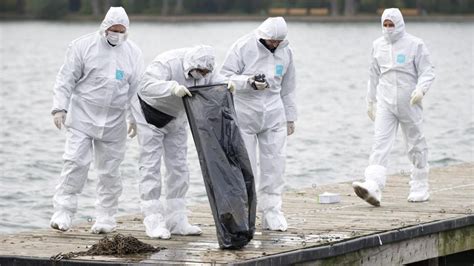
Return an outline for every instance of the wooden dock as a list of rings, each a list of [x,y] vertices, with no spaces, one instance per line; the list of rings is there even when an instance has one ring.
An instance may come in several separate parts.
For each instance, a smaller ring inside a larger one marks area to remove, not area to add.
[[[303,264],[320,265],[397,265],[420,261],[474,249],[474,187],[473,162],[441,168],[432,169],[430,175],[431,201],[423,203],[407,203],[409,175],[398,175],[389,177],[382,199],[382,206],[378,208],[372,207],[355,196],[349,183],[344,183],[310,188],[285,193],[283,206],[289,225],[288,231],[284,232],[264,231],[260,229],[260,221],[257,217],[257,231],[253,240],[242,250],[222,250],[218,247],[213,219],[208,205],[193,206],[190,222],[201,226],[204,233],[200,236],[174,236],[169,240],[156,240],[148,238],[145,234],[141,215],[119,217],[118,233],[135,236],[142,241],[166,249],[153,254],[117,257],[109,256],[85,256],[59,262],[54,265],[87,264],[144,264],[148,263],[163,264],[234,264],[267,265]],[[84,251],[104,236],[90,234],[91,223],[77,226],[67,232],[61,232],[50,229],[39,230],[11,235],[0,235],[0,265],[47,265],[51,263],[50,257],[61,252]],[[342,202],[334,204],[318,204],[318,195],[326,191],[340,193]]]

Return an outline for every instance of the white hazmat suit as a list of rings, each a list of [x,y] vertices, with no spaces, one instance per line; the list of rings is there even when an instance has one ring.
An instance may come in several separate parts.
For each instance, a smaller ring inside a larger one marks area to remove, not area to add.
[[[189,172],[187,164],[187,121],[182,98],[188,93],[176,94],[177,88],[221,83],[225,80],[212,72],[202,77],[198,74],[195,79],[191,74],[195,74],[193,70],[197,69],[213,71],[215,62],[214,49],[209,46],[202,45],[189,48],[172,50],[158,55],[148,67],[141,81],[138,97],[134,97],[132,110],[137,122],[140,148],[140,159],[139,166],[140,176],[139,189],[142,211],[145,217],[144,221],[147,236],[166,239],[170,238],[170,234],[193,235],[201,234],[201,229],[188,223],[185,199],[189,184]],[[167,124],[155,126],[147,122],[142,106],[143,102],[147,105],[160,112],[165,117],[171,119]],[[163,205],[160,201],[161,192],[161,161],[162,155],[166,169],[165,181],[166,189],[166,200]]]
[[[286,38],[287,32],[287,26],[283,17],[267,18],[255,31],[244,36],[235,42],[228,52],[222,68],[221,73],[236,84],[236,90],[234,99],[238,122],[248,153],[254,175],[257,181],[257,206],[262,215],[262,225],[264,229],[285,231],[287,227],[287,222],[281,210],[283,189],[285,184],[284,176],[286,155],[286,145],[287,133],[294,129],[294,122],[297,118],[297,112],[295,102],[295,68],[293,62],[293,53]],[[265,74],[267,84],[263,86],[252,87],[250,82],[256,74]],[[281,41],[273,52],[263,44],[263,40],[277,40]]]
[[[140,49],[130,40],[114,46],[109,43],[106,38],[106,30],[113,25],[123,25],[128,31],[129,23],[128,17],[124,9],[120,7],[112,7],[107,13],[98,31],[81,37],[75,40],[69,45],[65,61],[57,76],[54,90],[53,113],[67,111],[65,125],[67,130],[63,169],[53,200],[55,212],[51,220],[51,226],[56,229],[65,230],[70,229],[72,217],[77,209],[77,194],[81,193],[87,178],[89,168],[93,155],[98,176],[96,210],[96,221],[92,228],[93,233],[109,232],[114,230],[116,225],[114,215],[117,211],[118,199],[122,191],[122,186],[119,167],[125,155],[127,127],[126,120],[127,110],[130,106],[130,100],[136,92],[143,69],[142,54]]]
[[[381,192],[385,186],[387,161],[396,137],[398,125],[400,125],[406,144],[408,157],[413,166],[411,177],[408,201],[415,202],[428,200],[429,196],[428,178],[429,166],[427,160],[428,149],[422,129],[423,117],[421,99],[429,89],[435,77],[433,68],[427,48],[422,40],[405,32],[404,20],[400,11],[394,8],[384,10],[381,20],[383,36],[374,41],[373,46],[369,77],[367,99],[369,116],[375,116],[373,149],[370,158],[370,165],[365,172],[365,182],[354,182],[353,186],[357,195],[375,206],[380,206]],[[383,28],[383,22],[389,20],[396,26],[392,28]]]

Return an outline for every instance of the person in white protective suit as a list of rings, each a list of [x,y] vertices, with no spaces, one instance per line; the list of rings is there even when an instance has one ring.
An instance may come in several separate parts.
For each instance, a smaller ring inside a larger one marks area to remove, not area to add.
[[[53,198],[54,212],[50,222],[52,228],[65,231],[71,227],[72,219],[77,209],[77,196],[82,190],[86,181],[93,154],[98,177],[96,208],[96,220],[91,229],[92,233],[107,233],[115,230],[116,224],[114,216],[117,211],[118,200],[122,190],[122,186],[119,166],[123,160],[126,148],[127,126],[127,114],[129,121],[129,132],[131,137],[135,136],[136,126],[130,111],[130,100],[136,92],[144,66],[141,51],[132,41],[127,39],[129,24],[128,16],[122,7],[110,7],[98,31],[81,37],[71,42],[68,48],[65,61],[56,78],[52,111],[55,125],[59,130],[63,124],[66,129],[66,139],[63,170]]]
[[[292,51],[286,38],[287,34],[287,26],[285,20],[281,17],[269,17],[256,30],[238,39],[232,46],[228,52],[222,68],[221,73],[236,84],[236,90],[234,99],[238,122],[249,156],[257,185],[257,209],[261,213],[263,229],[286,231],[287,227],[287,222],[282,211],[282,195],[285,183],[284,174],[285,168],[287,135],[293,134],[297,117],[297,112],[295,102],[295,70]]]
[[[374,128],[374,142],[369,164],[365,171],[365,182],[353,182],[353,188],[358,196],[374,206],[380,206],[381,198],[381,193],[385,186],[387,161],[394,142],[399,123],[403,134],[407,149],[408,157],[413,166],[410,178],[410,190],[408,198],[408,202],[420,202],[429,200],[429,189],[428,180],[429,166],[427,160],[427,146],[422,128],[423,119],[422,108],[422,99],[430,87],[435,78],[434,69],[430,60],[428,50],[422,40],[405,32],[405,25],[401,12],[395,8],[391,8],[384,11],[381,19],[383,36],[374,41],[373,46],[367,94],[368,114],[371,119],[375,121]]]
[[[138,95],[134,98],[132,108],[138,126],[137,131],[140,148],[140,155],[139,164],[140,176],[139,189],[142,213],[145,217],[143,222],[148,236],[154,238],[169,239],[171,234],[188,235],[200,235],[202,231],[198,226],[193,226],[188,222],[185,198],[189,185],[189,172],[187,164],[187,120],[182,98],[186,96],[192,97],[187,87],[223,83],[224,77],[213,73],[215,63],[214,48],[204,45],[200,45],[190,48],[185,48],[168,51],[157,56],[146,70],[140,83]],[[162,191],[160,167],[162,155],[166,169],[165,181],[166,191],[166,201],[160,201]],[[232,93],[234,87],[230,82],[227,86]]]

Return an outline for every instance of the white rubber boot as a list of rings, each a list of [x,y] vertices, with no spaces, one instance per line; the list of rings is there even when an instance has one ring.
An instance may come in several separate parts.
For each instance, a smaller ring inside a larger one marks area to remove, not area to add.
[[[62,231],[66,231],[70,229],[72,224],[72,213],[69,212],[64,210],[57,210],[53,215],[50,221],[50,226],[54,229],[56,229]]]
[[[262,229],[266,230],[279,231],[287,231],[288,225],[283,213],[281,210],[282,203],[282,199],[281,195],[264,193],[261,193],[258,197],[258,209],[261,214],[262,220]]]
[[[279,231],[286,231],[288,227],[287,222],[284,216],[283,212],[275,210],[270,210],[263,213],[262,214],[262,228],[266,230]]]
[[[141,210],[145,217],[143,221],[146,230],[145,231],[148,236],[152,238],[166,239],[170,239],[171,234],[166,225],[166,220],[164,216],[164,208],[162,203],[158,200],[142,200],[140,203]]]
[[[356,195],[365,201],[374,206],[379,207],[381,203],[382,191],[385,185],[386,177],[386,168],[382,166],[378,165],[372,165],[367,167],[365,171],[365,182],[353,182],[352,186]]]
[[[170,239],[171,235],[170,231],[166,228],[166,223],[165,219],[162,214],[159,213],[146,216],[143,222],[145,226],[147,235],[152,238],[166,239]]]
[[[381,202],[381,191],[378,186],[375,182],[371,180],[368,180],[364,182],[357,182],[357,181],[352,183],[353,188],[356,195],[370,204],[374,206],[379,207]]]
[[[99,216],[96,218],[96,222],[94,224],[91,228],[91,232],[94,234],[110,233],[116,230],[116,222],[114,217],[113,216],[103,215],[104,216]]]
[[[167,204],[166,209],[166,225],[169,230],[171,234],[184,235],[202,235],[202,230],[197,226],[191,225],[188,221],[187,212],[184,199],[170,199],[165,203]]]
[[[413,169],[411,175],[411,181],[409,182],[410,186],[410,191],[409,195],[407,199],[410,202],[421,202],[428,201],[430,196],[429,191],[428,175],[429,171],[429,167],[428,165],[422,169],[416,168]]]

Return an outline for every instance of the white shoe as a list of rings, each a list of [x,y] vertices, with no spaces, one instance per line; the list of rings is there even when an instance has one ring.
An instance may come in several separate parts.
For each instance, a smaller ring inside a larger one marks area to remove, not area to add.
[[[53,215],[50,221],[50,226],[54,229],[60,230],[62,231],[66,231],[70,229],[72,222],[72,215],[70,212],[61,210],[60,211],[56,211]]]
[[[374,206],[379,207],[381,202],[381,191],[378,185],[374,181],[368,180],[364,182],[357,182],[357,181],[352,183],[353,188],[356,195],[370,204]]]
[[[152,238],[166,239],[170,239],[171,235],[170,231],[166,228],[166,224],[164,219],[162,215],[160,214],[152,214],[147,216],[146,216],[143,222],[145,226],[147,235]]]
[[[430,196],[429,191],[429,186],[427,182],[421,181],[411,181],[409,182],[410,186],[410,191],[409,195],[407,199],[410,202],[421,202],[428,201]]]
[[[173,234],[182,235],[201,235],[202,233],[202,229],[201,231],[200,227],[189,224],[186,220],[185,222],[179,222],[170,227],[171,228],[170,232]]]
[[[168,227],[171,233],[171,234],[184,235],[200,235],[202,234],[202,230],[197,226],[191,225],[188,221],[187,217],[184,213],[182,214],[174,215],[170,218],[167,219],[167,229]]]
[[[93,234],[110,233],[116,230],[116,222],[114,217],[110,216],[98,216],[94,225],[91,227],[91,231]]]
[[[407,199],[410,202],[423,202],[428,200],[430,196],[429,191],[428,175],[429,173],[429,165],[427,165],[423,168],[417,168],[415,167],[412,169],[410,185],[410,191],[409,195]]]
[[[202,230],[197,226],[191,225],[188,221],[185,199],[181,198],[175,199],[168,199],[166,202],[166,227],[172,234],[183,235],[202,235]]]
[[[262,228],[267,230],[278,231],[286,231],[288,227],[287,222],[282,212],[281,211],[273,210],[268,210],[262,214]]]

